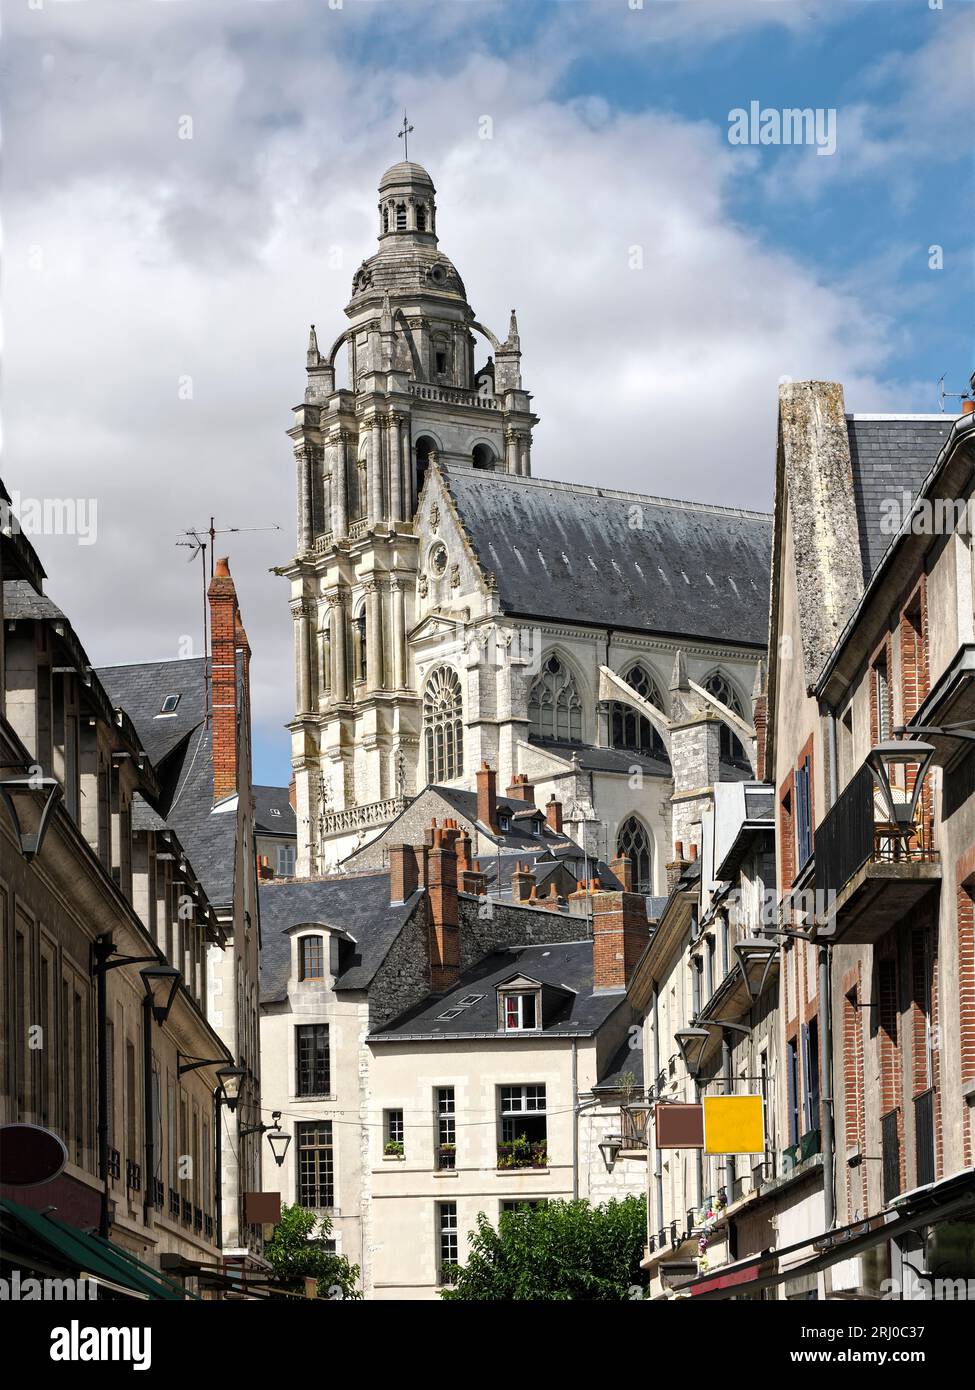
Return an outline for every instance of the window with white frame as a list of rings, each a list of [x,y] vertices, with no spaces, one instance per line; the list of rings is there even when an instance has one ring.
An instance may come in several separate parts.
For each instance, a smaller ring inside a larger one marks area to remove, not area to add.
[[[436,1136],[437,1140],[436,1167],[443,1171],[455,1168],[456,1150],[456,1113],[455,1090],[453,1086],[436,1088]]]
[[[296,864],[296,847],[292,845],[281,845],[276,848],[276,873],[278,877],[290,877],[294,876]]]
[[[405,1130],[404,1119],[404,1111],[398,1108],[384,1110],[384,1134],[385,1150],[388,1154],[401,1155],[403,1151]]]
[[[534,991],[503,991],[502,996],[502,1004],[501,1013],[503,1030],[507,1032],[534,1030],[540,1026],[538,993]]]
[[[299,1205],[313,1209],[333,1207],[335,1203],[334,1184],[334,1162],[332,1128],[332,1121],[315,1121],[296,1124],[297,1170],[297,1200]]]
[[[502,1145],[512,1145],[523,1139],[532,1147],[547,1142],[546,1084],[524,1084],[499,1087],[500,1137]]]
[[[459,1257],[459,1240],[457,1203],[454,1201],[436,1202],[436,1222],[438,1246],[438,1275],[440,1284],[452,1284],[456,1279],[455,1270]]]
[[[309,935],[301,938],[299,942],[299,979],[303,981],[324,978],[325,974],[325,962],[324,939],[323,935]]]

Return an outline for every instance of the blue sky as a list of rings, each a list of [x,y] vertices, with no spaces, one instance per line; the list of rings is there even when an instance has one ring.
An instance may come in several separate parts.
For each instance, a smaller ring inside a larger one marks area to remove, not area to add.
[[[777,385],[783,376],[840,380],[850,410],[934,411],[940,374],[952,392],[965,389],[973,364],[973,4],[949,0],[775,0],[561,0],[347,0],[336,10],[319,0],[76,0],[6,12],[4,482],[25,494],[98,500],[98,543],[80,548],[73,537],[36,537],[54,599],[63,603],[95,663],[174,656],[198,637],[198,577],[175,544],[185,527],[206,523],[282,527],[227,543],[252,648],[258,780],[286,781],[293,678],[287,585],[268,571],[294,553],[293,463],[285,431],[301,391],[308,322],[329,342],[341,328],[355,266],[374,249],[377,180],[403,149],[395,134],[405,104],[415,128],[409,153],[429,168],[437,186],[441,248],[458,266],[479,319],[503,334],[511,306],[518,308],[525,378],[541,420],[532,450],[537,475],[752,507],[771,506]],[[837,150],[827,158],[806,147],[735,147],[727,140],[729,111],[750,105],[837,109]],[[929,245],[944,247],[944,269],[928,268]],[[189,115],[193,139],[176,136]]]

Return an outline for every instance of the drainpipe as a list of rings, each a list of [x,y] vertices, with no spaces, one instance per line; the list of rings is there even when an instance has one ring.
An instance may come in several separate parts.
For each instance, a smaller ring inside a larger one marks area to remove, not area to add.
[[[725,1086],[725,1094],[729,1096],[733,1094],[734,1081],[733,1074],[733,1061],[732,1050],[727,1030],[722,1030],[722,1050],[723,1078]],[[735,1171],[734,1164],[735,1160],[734,1155],[724,1154],[724,1182],[726,1202],[730,1203],[732,1199],[733,1176]]]
[[[572,1144],[572,1155],[573,1179],[572,1190],[573,1200],[577,1199],[579,1194],[579,1169],[578,1136],[579,1121],[577,1040],[573,1038],[571,1042],[571,1083],[574,1106]]]
[[[653,992],[653,1051],[654,1083],[655,1087],[661,1071],[659,1033],[659,989],[654,983]],[[656,1229],[662,1229],[663,1215],[663,1184],[661,1151],[654,1145],[654,1175],[655,1199],[658,1225]]]
[[[822,1138],[824,1165],[824,1207],[825,1229],[832,1229],[835,1223],[835,1143],[833,1099],[831,977],[831,953],[826,946],[818,946],[818,987],[820,1003],[820,1055]],[[838,798],[837,738],[835,709],[831,706],[826,706],[829,755],[829,787],[830,807],[835,806]]]

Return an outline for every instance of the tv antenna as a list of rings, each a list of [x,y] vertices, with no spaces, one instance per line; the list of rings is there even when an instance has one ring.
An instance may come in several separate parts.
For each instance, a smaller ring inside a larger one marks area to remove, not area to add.
[[[938,384],[939,388],[939,408],[943,414],[945,410],[945,399],[957,399],[962,402],[973,399],[972,394],[968,392],[956,393],[944,391],[944,383],[946,374],[942,374]]]
[[[209,669],[208,610],[207,597],[208,579],[206,559],[208,547],[210,553],[209,578],[213,579],[215,563],[214,557],[216,536],[222,534],[240,534],[264,531],[278,531],[282,528],[277,524],[259,527],[215,527],[215,518],[211,515],[209,528],[190,528],[182,533],[182,538],[176,541],[176,546],[190,549],[189,564],[200,556],[202,565],[204,685],[204,718],[209,721]]]

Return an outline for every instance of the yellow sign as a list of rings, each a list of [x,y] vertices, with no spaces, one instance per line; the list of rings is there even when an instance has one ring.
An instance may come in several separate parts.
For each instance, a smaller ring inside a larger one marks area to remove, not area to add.
[[[738,1153],[763,1153],[765,1149],[762,1097],[758,1095],[704,1096],[704,1152],[711,1154]]]

